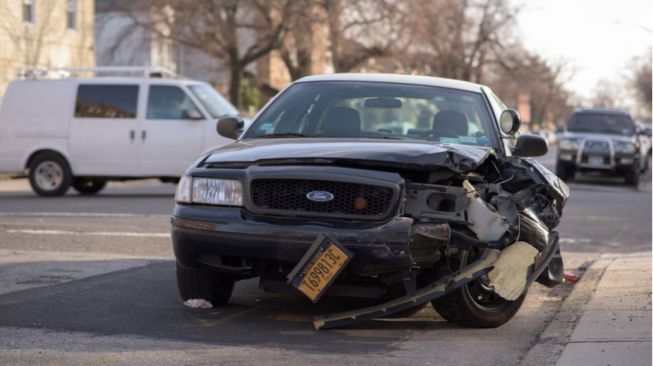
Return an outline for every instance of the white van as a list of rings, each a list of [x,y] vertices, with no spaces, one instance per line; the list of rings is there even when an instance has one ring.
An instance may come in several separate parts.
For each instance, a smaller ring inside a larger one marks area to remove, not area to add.
[[[216,124],[218,117],[238,114],[238,110],[206,83],[198,81],[172,78],[154,77],[146,69],[145,76],[131,77],[106,77],[43,79],[33,77],[14,81],[8,86],[0,107],[0,172],[21,174],[27,171],[32,188],[39,195],[56,196],[65,194],[70,186],[82,194],[93,194],[104,188],[108,180],[124,180],[138,178],[159,178],[163,181],[176,181],[193,161],[207,151],[231,141],[216,134]]]

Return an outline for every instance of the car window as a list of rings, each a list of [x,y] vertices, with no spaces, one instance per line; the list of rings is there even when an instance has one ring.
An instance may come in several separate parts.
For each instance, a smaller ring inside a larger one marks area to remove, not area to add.
[[[238,115],[239,113],[237,109],[210,86],[206,84],[200,84],[196,85],[191,85],[188,87],[191,92],[213,118],[218,118],[229,115]]]
[[[291,87],[258,117],[243,138],[289,135],[301,135],[309,137],[343,137],[397,139],[412,139],[486,146],[497,146],[496,138],[493,134],[489,112],[481,94],[459,90],[418,85],[371,82],[311,82],[297,84]]]
[[[627,115],[600,113],[575,113],[572,117],[568,125],[568,131],[573,132],[580,132],[601,133],[625,135],[633,135],[635,132],[635,125],[631,118]]]
[[[194,113],[199,115],[199,112],[192,101],[188,96],[181,88],[174,86],[168,86],[152,85],[150,89],[148,97],[147,112],[147,119],[170,119],[174,120],[185,119],[193,119],[188,116]]]
[[[84,85],[79,85],[78,88],[75,106],[75,117],[80,118],[136,118],[137,107],[138,103],[138,85],[94,85],[86,84]]]

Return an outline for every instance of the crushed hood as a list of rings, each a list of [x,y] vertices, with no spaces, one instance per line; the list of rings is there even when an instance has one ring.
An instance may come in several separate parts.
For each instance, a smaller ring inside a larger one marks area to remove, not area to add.
[[[224,166],[263,164],[274,164],[329,163],[339,161],[348,161],[358,163],[420,169],[429,169],[445,167],[457,172],[467,172],[477,167],[493,152],[492,148],[486,147],[452,144],[443,144],[425,141],[407,140],[303,138],[263,139],[242,140],[218,149],[209,154],[202,164],[215,167]]]

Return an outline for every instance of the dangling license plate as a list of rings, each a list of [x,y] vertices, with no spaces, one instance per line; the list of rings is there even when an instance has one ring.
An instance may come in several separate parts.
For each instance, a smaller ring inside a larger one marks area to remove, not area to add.
[[[353,257],[352,253],[334,239],[329,237],[328,235],[320,234],[294,269],[287,275],[288,283],[307,296],[313,303],[317,302],[335,280],[344,268]]]

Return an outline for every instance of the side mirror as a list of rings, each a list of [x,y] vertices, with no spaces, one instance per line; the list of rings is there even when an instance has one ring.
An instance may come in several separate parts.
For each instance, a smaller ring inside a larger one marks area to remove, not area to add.
[[[515,147],[513,150],[513,155],[521,157],[534,157],[541,156],[545,155],[548,151],[548,145],[547,141],[543,138],[539,136],[533,135],[520,135],[517,140]]]
[[[237,139],[242,131],[245,124],[243,120],[239,117],[225,117],[218,120],[216,128],[219,135],[231,139]]]
[[[520,117],[518,112],[514,109],[506,109],[501,114],[499,122],[501,131],[506,134],[514,134],[519,130],[521,123]]]
[[[187,109],[183,110],[182,115],[184,119],[198,120],[203,119],[203,117],[201,113],[197,110],[193,108],[189,109]]]

